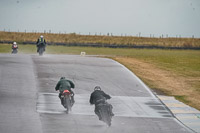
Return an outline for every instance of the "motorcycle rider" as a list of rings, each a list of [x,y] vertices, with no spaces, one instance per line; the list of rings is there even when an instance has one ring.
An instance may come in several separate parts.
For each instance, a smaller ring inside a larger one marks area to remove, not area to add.
[[[44,46],[44,52],[45,50],[46,44],[46,40],[45,40],[43,35],[41,35],[38,39],[36,43],[37,45],[37,52],[39,52],[39,46],[42,45]]]
[[[56,92],[58,89],[60,93],[59,94],[59,98],[61,99],[61,103],[62,105],[62,101],[61,96],[64,90],[68,90],[71,94],[72,105],[75,103],[74,98],[74,93],[71,89],[71,88],[75,88],[75,86],[73,82],[69,80],[68,81],[65,77],[61,77],[57,84],[55,88]]]
[[[17,51],[18,47],[18,46],[16,42],[13,42],[12,46],[12,50],[16,49]]]
[[[106,101],[107,99],[111,99],[111,96],[107,94],[103,91],[101,90],[100,86],[96,86],[90,96],[90,102],[91,106],[93,104],[95,104],[95,109],[94,111],[95,113],[99,118],[100,121],[102,119],[100,114],[98,106],[99,104],[103,104],[107,102]],[[111,104],[107,103],[108,107],[109,105],[111,116],[115,116],[114,115],[112,111],[112,107],[113,108]]]

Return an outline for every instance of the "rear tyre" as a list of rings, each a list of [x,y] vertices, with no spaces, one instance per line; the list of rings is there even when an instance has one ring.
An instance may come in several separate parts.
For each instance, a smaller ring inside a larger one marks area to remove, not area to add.
[[[71,112],[71,106],[70,97],[66,95],[65,98],[65,108],[67,109],[67,113],[69,113],[70,110]]]
[[[109,111],[108,106],[104,105],[100,108],[100,111],[99,111],[102,118],[102,122],[103,121],[109,126],[111,126],[111,116]]]

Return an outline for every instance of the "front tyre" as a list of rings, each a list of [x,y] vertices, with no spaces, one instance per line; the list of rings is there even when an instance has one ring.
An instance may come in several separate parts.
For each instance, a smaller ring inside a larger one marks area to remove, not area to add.
[[[12,54],[17,54],[18,50],[17,52],[17,49],[13,49]]]
[[[42,56],[44,51],[44,49],[45,48],[41,47],[39,49],[39,55]]]

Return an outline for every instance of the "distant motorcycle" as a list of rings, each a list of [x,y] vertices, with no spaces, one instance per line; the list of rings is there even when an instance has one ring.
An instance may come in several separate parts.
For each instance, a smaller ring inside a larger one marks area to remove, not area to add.
[[[69,90],[64,90],[62,94],[61,95],[61,102],[65,109],[66,108],[67,109],[67,113],[69,113],[69,110],[70,112],[73,105],[72,99],[71,96],[74,95],[70,93]]]
[[[12,54],[17,54],[18,50],[17,49],[13,49],[12,52]]]
[[[103,122],[104,122],[109,126],[111,126],[112,115],[111,114],[110,105],[106,102],[104,103],[98,104],[97,107],[99,111]]]

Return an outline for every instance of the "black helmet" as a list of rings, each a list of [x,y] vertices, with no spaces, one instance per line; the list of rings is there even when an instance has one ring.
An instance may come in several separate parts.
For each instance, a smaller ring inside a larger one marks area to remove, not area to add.
[[[65,77],[61,77],[60,80],[63,79],[65,79]]]
[[[96,90],[101,90],[100,86],[97,86],[93,89]]]

